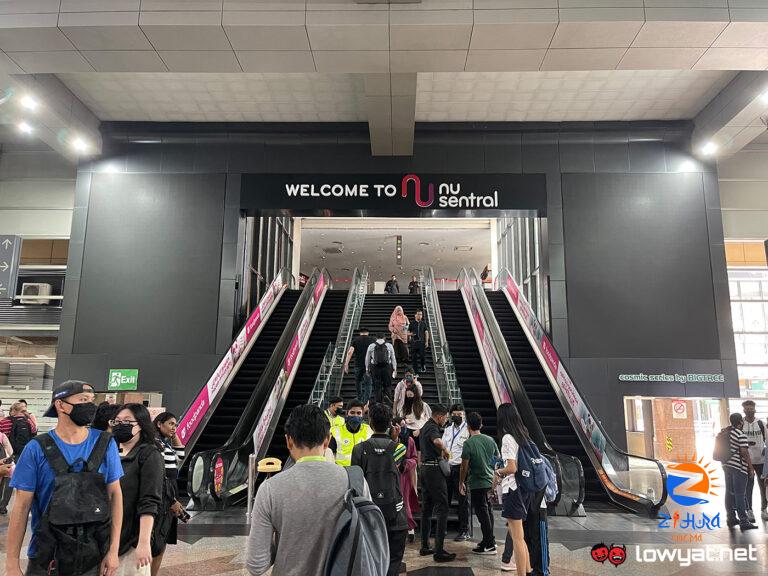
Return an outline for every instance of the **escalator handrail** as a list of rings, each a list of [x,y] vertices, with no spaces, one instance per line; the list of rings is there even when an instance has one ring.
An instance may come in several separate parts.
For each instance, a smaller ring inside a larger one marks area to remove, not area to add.
[[[193,498],[200,500],[204,496],[224,500],[230,495],[241,492],[247,480],[247,460],[253,449],[253,435],[262,417],[266,405],[287,355],[291,344],[309,305],[318,282],[323,278],[324,292],[330,284],[330,276],[325,268],[321,270],[314,269],[304,288],[282,333],[243,412],[249,414],[256,412],[259,416],[252,418],[241,418],[226,443],[220,447],[197,453],[190,464],[191,469],[195,467],[197,458],[203,460],[203,476],[198,493],[193,493],[194,487],[190,482],[188,490]],[[211,492],[216,478],[215,466],[218,459],[226,460],[227,469],[227,477],[236,477],[243,476],[242,482],[235,482],[236,486],[221,486],[220,493],[214,496]]]
[[[552,448],[545,436],[518,372],[498,323],[487,299],[483,285],[474,269],[468,270],[464,268],[457,279],[460,291],[466,286],[467,296],[475,301],[481,319],[489,335],[491,350],[484,349],[482,342],[478,341],[478,350],[482,357],[486,352],[494,356],[490,359],[499,364],[502,381],[497,383],[505,387],[508,394],[517,407],[528,429],[531,438],[545,455],[552,461],[557,461],[554,467],[558,480],[558,485],[561,489],[554,504],[558,502],[563,495],[563,467],[559,462],[568,461],[578,461],[575,457],[558,452]],[[575,508],[579,506],[585,501],[583,470],[579,465],[580,474],[578,494],[568,494]],[[487,375],[494,380],[496,379],[491,366],[484,364]],[[498,390],[493,396],[498,405],[506,399],[498,395]],[[471,317],[469,321],[475,325]],[[475,337],[480,340],[479,334]]]
[[[600,421],[594,417],[596,413],[580,392],[569,372],[549,340],[521,290],[508,270],[505,268],[500,271],[496,281],[497,288],[505,292],[510,305],[535,353],[539,358],[546,375],[549,380],[581,441],[591,448],[587,452],[607,490],[610,497],[620,505],[634,509],[625,502],[616,500],[617,497],[639,502],[644,501],[649,503],[645,507],[650,515],[654,516],[665,502],[667,497],[666,469],[657,459],[631,455],[617,446],[606,432]],[[561,369],[572,385],[571,393],[584,407],[590,415],[592,421],[602,437],[606,447],[628,462],[629,458],[651,462],[658,468],[660,476],[661,492],[658,501],[654,501],[645,494],[639,494],[626,487],[620,487],[614,478],[610,478],[597,454],[598,447],[593,443],[591,434],[584,430],[557,378],[540,350],[538,344],[518,307],[510,290],[510,286],[517,292],[518,302],[522,302],[527,311],[526,315],[535,328],[537,334],[541,334],[551,349],[549,352],[557,362],[557,369]]]
[[[206,380],[200,391],[189,404],[179,420],[178,431],[179,440],[185,445],[186,458],[190,456],[195,444],[233,380],[239,369],[258,339],[263,329],[286,289],[290,288],[293,278],[289,269],[283,266],[277,274],[257,306],[250,315],[219,363]]]
[[[421,283],[423,290],[424,304],[428,311],[427,319],[432,337],[432,350],[435,362],[435,373],[438,390],[439,401],[445,405],[463,404],[460,390],[458,386],[453,360],[448,345],[438,297],[433,268],[424,266],[421,270]]]

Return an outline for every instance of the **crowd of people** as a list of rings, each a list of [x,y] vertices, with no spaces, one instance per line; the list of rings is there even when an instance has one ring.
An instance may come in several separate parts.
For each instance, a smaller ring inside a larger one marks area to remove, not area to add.
[[[14,497],[9,516],[5,572],[6,576],[39,576],[55,574],[61,576],[157,576],[167,544],[176,544],[176,522],[189,520],[189,516],[179,502],[177,484],[178,466],[184,456],[184,448],[176,435],[176,416],[165,411],[153,420],[144,404],[113,405],[105,402],[96,407],[94,388],[83,381],[69,380],[54,388],[50,406],[43,416],[57,419],[56,426],[47,433],[38,435],[36,421],[23,401],[13,403],[7,417],[0,421],[2,496],[3,514],[12,493]],[[31,533],[27,553],[28,565],[24,573],[21,567],[21,551],[31,513]]]

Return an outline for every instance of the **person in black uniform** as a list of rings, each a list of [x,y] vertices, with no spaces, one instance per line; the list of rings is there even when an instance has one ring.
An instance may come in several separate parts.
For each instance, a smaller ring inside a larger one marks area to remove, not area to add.
[[[432,555],[435,562],[449,562],[455,559],[456,554],[447,552],[444,547],[445,536],[447,532],[448,498],[447,480],[440,467],[440,460],[450,458],[450,454],[443,442],[441,429],[446,425],[448,416],[446,407],[439,404],[432,407],[432,416],[421,429],[419,436],[422,466],[420,475],[421,487],[424,501],[422,507],[421,530],[421,542],[420,556]],[[429,546],[429,536],[433,512],[436,517],[437,523],[434,550]]]
[[[430,336],[427,323],[423,316],[422,310],[417,310],[415,314],[414,320],[409,327],[410,330],[411,361],[418,371],[422,373],[426,371],[425,362],[426,350],[429,350]]]
[[[416,276],[414,275],[408,285],[409,295],[416,295],[420,294],[420,285],[418,281]]]
[[[392,294],[392,295],[400,293],[400,290],[396,275],[393,274],[390,280],[386,282],[385,289],[385,293]]]

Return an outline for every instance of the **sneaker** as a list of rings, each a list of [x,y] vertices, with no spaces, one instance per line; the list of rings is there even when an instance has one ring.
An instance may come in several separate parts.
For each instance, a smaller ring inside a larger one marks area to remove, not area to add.
[[[456,553],[449,553],[443,549],[442,551],[436,552],[433,556],[433,560],[438,563],[442,563],[454,561],[456,557]]]
[[[426,548],[422,547],[419,551],[419,555],[422,556],[426,556],[433,555],[435,554],[435,550],[431,548]]]
[[[516,565],[514,562],[514,560],[510,560],[508,563],[502,562],[500,568],[502,572],[514,572],[517,570]]]
[[[413,530],[409,530],[407,538],[409,544],[410,543],[414,543],[415,541],[415,531]]]
[[[757,529],[758,527],[757,525],[749,523],[745,524],[741,524],[740,527],[742,531]]]
[[[755,517],[753,512],[751,509],[746,511],[747,519],[749,523],[754,523],[755,521]]]
[[[497,551],[496,545],[486,546],[481,544],[476,547],[472,549],[472,553],[480,555],[496,555]]]
[[[765,510],[765,509],[761,511],[761,516],[762,520],[767,521],[768,521],[768,510]]]
[[[470,539],[468,532],[464,531],[460,531],[454,539],[455,542],[461,542],[466,541]]]

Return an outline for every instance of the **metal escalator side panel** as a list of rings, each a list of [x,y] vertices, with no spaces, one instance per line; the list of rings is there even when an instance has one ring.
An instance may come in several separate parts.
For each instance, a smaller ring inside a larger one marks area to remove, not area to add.
[[[529,344],[532,348],[587,454],[610,498],[619,505],[635,512],[643,512],[653,517],[664,503],[667,495],[666,474],[663,465],[656,460],[629,455],[618,448],[607,435],[592,411],[580,393],[521,291],[508,271],[504,270],[499,274],[498,285],[505,295],[522,329]],[[654,496],[659,495],[655,500],[648,492],[644,493],[619,486],[618,472],[625,473],[631,481],[630,459],[648,462],[644,471],[653,476],[658,471],[658,477],[651,488]]]
[[[256,308],[246,322],[201,390],[180,418],[178,428],[179,439],[185,447],[186,459],[193,452],[194,446],[242,365],[246,359],[272,314],[277,307],[289,285],[289,277],[281,271],[274,280]]]

